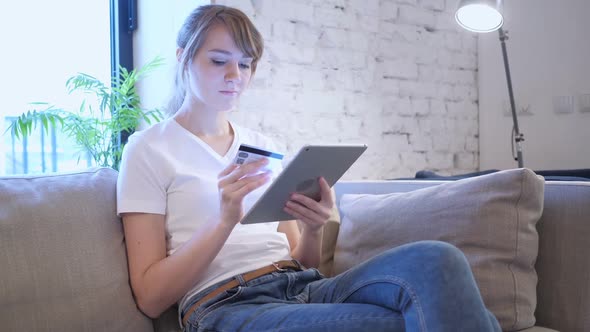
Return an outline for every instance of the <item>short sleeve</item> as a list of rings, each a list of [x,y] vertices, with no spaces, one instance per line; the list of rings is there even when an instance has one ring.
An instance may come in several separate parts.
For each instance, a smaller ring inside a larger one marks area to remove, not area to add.
[[[149,146],[136,137],[132,135],[124,148],[122,156],[117,184],[117,214],[129,212],[151,213],[164,215],[166,211],[166,187],[164,183],[165,178],[164,165],[162,161],[158,162],[157,155],[150,150]]]

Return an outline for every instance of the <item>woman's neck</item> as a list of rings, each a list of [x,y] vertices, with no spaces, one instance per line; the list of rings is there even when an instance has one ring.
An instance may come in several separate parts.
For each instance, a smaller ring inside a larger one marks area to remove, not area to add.
[[[173,118],[176,122],[208,145],[221,156],[225,156],[231,147],[235,134],[229,122],[226,117],[226,112],[211,110],[207,110],[203,108],[191,106],[185,101]]]
[[[206,110],[196,105],[190,105],[185,101],[177,112],[173,117],[179,124],[192,133],[202,139],[211,139],[228,137],[232,135],[231,127],[226,117],[226,112],[211,110]]]

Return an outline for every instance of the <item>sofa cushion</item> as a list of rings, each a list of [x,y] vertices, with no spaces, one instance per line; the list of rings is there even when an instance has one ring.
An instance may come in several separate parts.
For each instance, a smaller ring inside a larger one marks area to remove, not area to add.
[[[122,225],[116,214],[115,204],[117,171],[106,168],[98,168],[74,173],[0,178],[0,264],[2,271],[0,282],[0,329],[8,331],[153,331],[152,322],[137,309],[130,289]]]
[[[536,312],[537,324],[550,327],[565,332],[575,332],[590,331],[590,253],[590,247],[588,243],[590,236],[590,182],[558,182],[548,181],[545,186],[545,198],[543,214],[537,225],[540,237],[539,246],[539,256],[535,267],[539,277],[539,281],[537,289],[538,303]]]
[[[514,169],[442,184],[405,193],[395,193],[380,195],[343,195],[340,201],[341,223],[334,255],[333,273],[340,273],[389,248],[420,240],[439,240],[453,244],[463,251],[469,261],[486,306],[494,313],[505,331],[511,331],[532,327],[535,322],[536,291],[537,277],[534,267],[538,249],[538,236],[535,226],[541,215],[543,207],[544,180],[528,169]]]

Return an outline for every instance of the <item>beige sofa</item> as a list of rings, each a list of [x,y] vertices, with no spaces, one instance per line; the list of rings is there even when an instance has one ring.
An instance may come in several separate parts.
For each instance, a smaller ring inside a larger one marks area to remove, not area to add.
[[[174,307],[157,320],[150,320],[136,308],[129,284],[123,232],[115,211],[116,182],[117,172],[106,168],[97,168],[78,172],[35,176],[0,177],[0,331],[179,331]],[[536,288],[536,325],[566,332],[590,331],[590,264],[588,258],[590,251],[590,184],[586,182],[546,182],[544,186],[544,205],[541,218],[536,225],[538,232],[538,258],[534,267],[538,276]],[[445,184],[437,181],[375,181],[371,182],[340,182],[335,187],[339,202],[344,194],[361,193],[371,194],[410,193]],[[336,221],[330,223],[325,234],[325,251],[322,268],[326,274],[334,270],[336,262],[346,269],[346,245],[337,241],[344,241],[353,219],[342,214],[342,231]],[[526,331],[547,331],[537,326]]]

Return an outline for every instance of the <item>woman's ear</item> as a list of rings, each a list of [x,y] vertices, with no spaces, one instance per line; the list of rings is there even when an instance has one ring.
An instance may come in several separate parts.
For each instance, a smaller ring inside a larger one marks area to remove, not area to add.
[[[183,48],[178,47],[176,51],[176,57],[178,62],[182,61],[181,60],[182,55],[184,50]]]

